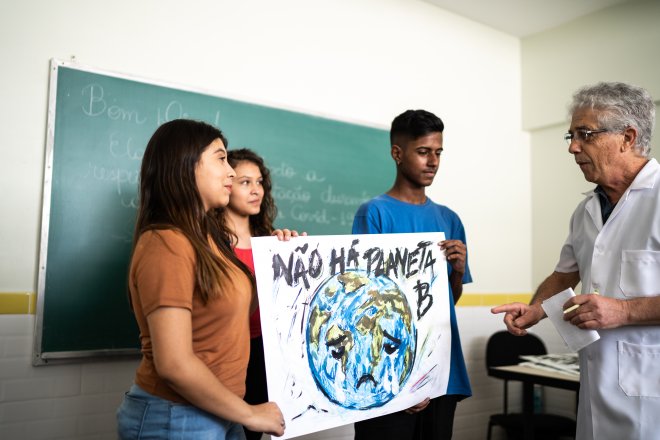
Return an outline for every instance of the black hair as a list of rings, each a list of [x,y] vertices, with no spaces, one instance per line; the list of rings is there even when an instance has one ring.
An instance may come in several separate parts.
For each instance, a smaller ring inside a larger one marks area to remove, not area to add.
[[[444,124],[442,120],[432,113],[424,110],[407,110],[393,119],[390,132],[390,140],[392,145],[397,144],[403,140],[417,139],[428,134],[438,132],[442,133],[444,129]]]

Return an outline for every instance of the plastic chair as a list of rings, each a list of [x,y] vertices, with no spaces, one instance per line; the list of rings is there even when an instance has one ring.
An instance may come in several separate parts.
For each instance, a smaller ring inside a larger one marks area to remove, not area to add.
[[[536,335],[528,333],[524,336],[515,336],[506,331],[495,332],[489,339],[486,348],[486,366],[488,371],[493,367],[509,365],[515,365],[520,363],[520,355],[539,355],[548,353],[544,344]],[[546,413],[535,413],[532,420],[534,436],[536,440],[547,440],[565,437],[575,438],[576,423],[572,418]],[[490,415],[488,430],[488,440],[490,440],[493,426],[499,426],[505,430],[509,439],[521,439],[523,434],[525,419],[522,413],[508,413],[508,381],[504,379],[503,413]]]

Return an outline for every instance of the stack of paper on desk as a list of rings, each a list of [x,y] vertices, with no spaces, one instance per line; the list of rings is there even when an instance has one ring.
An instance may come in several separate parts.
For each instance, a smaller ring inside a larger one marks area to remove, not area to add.
[[[562,353],[558,354],[532,355],[523,355],[519,357],[526,361],[521,363],[520,365],[529,366],[545,370],[564,373],[576,376],[579,376],[579,363],[577,353]]]

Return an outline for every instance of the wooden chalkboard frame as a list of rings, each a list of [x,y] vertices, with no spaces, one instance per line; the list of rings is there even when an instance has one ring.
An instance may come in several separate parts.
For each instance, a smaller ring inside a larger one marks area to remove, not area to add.
[[[58,91],[60,84],[60,69],[62,68],[92,75],[100,75],[115,81],[126,81],[139,84],[145,91],[152,87],[163,88],[172,92],[196,94],[207,100],[222,100],[233,103],[228,105],[231,110],[235,110],[244,116],[252,110],[273,113],[282,118],[292,114],[292,121],[311,119],[313,125],[321,127],[323,133],[335,131],[345,131],[341,142],[352,142],[353,137],[361,138],[350,149],[365,149],[362,168],[359,177],[366,181],[358,194],[354,184],[350,180],[355,177],[355,171],[340,177],[351,187],[342,194],[338,194],[337,187],[329,186],[322,196],[328,198],[321,203],[338,204],[345,204],[344,212],[337,212],[334,217],[323,210],[312,211],[319,206],[313,206],[311,212],[303,212],[304,221],[322,223],[342,221],[342,233],[350,233],[350,224],[355,208],[356,200],[365,200],[385,191],[391,182],[393,171],[385,167],[392,167],[388,152],[389,146],[386,129],[362,122],[346,121],[297,109],[288,109],[268,104],[256,103],[240,98],[234,98],[227,95],[175,84],[123,74],[85,66],[75,63],[52,59],[50,69],[48,109],[44,176],[41,235],[39,254],[37,306],[33,352],[33,365],[43,365],[84,360],[84,359],[139,355],[137,326],[135,326],[135,344],[115,344],[115,340],[108,341],[103,339],[99,347],[81,349],[72,342],[70,346],[61,342],[54,344],[46,341],[57,333],[58,341],[64,338],[71,325],[70,318],[59,318],[59,329],[57,320],[48,317],[48,305],[59,301],[71,303],[74,297],[60,286],[58,292],[48,288],[48,260],[53,257],[49,252],[49,243],[52,238],[51,217],[53,206],[62,210],[75,202],[68,201],[53,205],[52,199],[57,191],[53,191],[54,163],[58,156],[58,150],[62,141],[56,139],[58,135],[56,128],[64,116],[58,113]],[[299,181],[291,192],[284,189],[274,193],[278,206],[288,203],[287,197],[294,199],[305,192],[305,187],[312,187],[322,181],[322,177],[303,164],[302,174],[307,173],[302,189]],[[344,169],[346,158],[334,159],[322,156],[323,162],[335,160],[334,165],[321,165],[321,169],[326,166],[344,173],[348,172]],[[323,224],[318,232],[295,224],[292,225],[298,229],[318,234],[338,233],[334,231],[326,232],[322,230]],[[230,149],[240,145],[232,145],[232,132],[227,131],[223,122],[223,130],[229,135]],[[290,170],[283,165],[279,172],[286,178]],[[268,156],[258,149],[273,172],[273,164],[269,163]],[[287,212],[295,215],[300,214],[295,205]],[[289,227],[292,220],[291,215],[281,222]],[[310,143],[309,133],[303,142]],[[119,321],[115,327],[120,327],[123,323]],[[334,207],[330,206],[329,210],[332,215]],[[246,147],[252,147],[248,139]],[[75,334],[83,334],[84,328]],[[128,303],[126,299],[126,312],[128,313]],[[336,153],[327,152],[326,156]],[[278,193],[282,197],[278,202]],[[66,331],[61,331],[63,327],[67,327]],[[273,177],[276,184],[277,175]],[[125,295],[125,289],[120,294]],[[57,314],[53,311],[50,316]],[[204,119],[193,116],[196,119]],[[291,125],[287,129],[292,130]],[[368,161],[364,160],[368,156]]]

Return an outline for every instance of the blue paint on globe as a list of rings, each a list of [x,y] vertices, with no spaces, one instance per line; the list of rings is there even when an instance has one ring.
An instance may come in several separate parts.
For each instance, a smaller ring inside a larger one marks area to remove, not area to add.
[[[387,276],[369,277],[365,271],[355,270],[338,274],[326,280],[317,288],[310,303],[306,334],[308,360],[312,375],[318,387],[332,402],[349,409],[366,409],[382,406],[398,394],[408,379],[414,363],[416,344],[416,332],[410,307],[405,296],[397,284]]]

